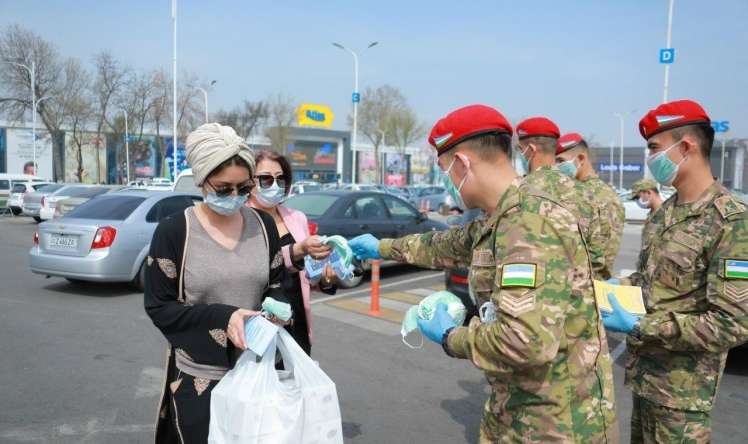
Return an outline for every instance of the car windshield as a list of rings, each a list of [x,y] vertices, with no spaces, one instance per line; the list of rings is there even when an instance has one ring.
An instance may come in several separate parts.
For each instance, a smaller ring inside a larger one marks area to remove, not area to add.
[[[25,184],[17,183],[13,185],[11,192],[12,193],[22,193],[26,191],[26,186]]]
[[[54,192],[55,191],[62,187],[62,185],[54,184],[35,184],[31,186],[33,187],[35,191],[40,191],[48,193]]]
[[[90,219],[115,220],[125,220],[141,203],[145,201],[145,197],[135,196],[120,196],[112,195],[105,197],[89,200],[68,213],[67,217],[73,218]]]
[[[289,198],[284,204],[288,207],[300,211],[310,218],[315,218],[320,216],[326,212],[334,203],[338,198],[339,196],[323,194],[301,194]]]
[[[310,192],[319,191],[321,190],[321,186],[312,184],[307,184],[303,185],[304,192]]]
[[[92,187],[70,186],[59,190],[55,195],[61,196],[65,196],[73,198],[91,198],[96,196],[107,192],[109,188],[101,187]]]

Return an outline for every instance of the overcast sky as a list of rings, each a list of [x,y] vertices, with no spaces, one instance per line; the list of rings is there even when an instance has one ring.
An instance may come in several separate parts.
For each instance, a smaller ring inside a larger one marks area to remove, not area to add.
[[[626,122],[626,145],[644,145],[636,127],[642,114],[662,101],[664,69],[658,62],[658,50],[666,44],[667,0],[481,1],[315,1],[181,0],[179,7],[179,67],[218,82],[210,94],[211,109],[236,106],[244,98],[255,100],[280,91],[302,102],[328,104],[336,114],[334,128],[345,129],[353,83],[353,57],[331,45],[334,40],[359,51],[361,88],[389,83],[401,89],[424,122],[430,125],[453,108],[472,103],[484,103],[498,108],[515,124],[524,116],[545,115],[556,121],[564,132],[576,130],[605,145],[618,140],[618,122],[613,112],[637,110]],[[0,28],[17,22],[53,42],[61,54],[90,62],[92,54],[105,49],[135,68],[145,70],[161,67],[171,71],[171,0],[0,0]],[[675,0],[673,42],[677,52],[671,71],[670,98],[692,98],[702,103],[713,120],[731,120],[732,137],[748,137],[745,107],[748,103],[748,0]],[[379,46],[365,50],[371,41],[379,41]]]

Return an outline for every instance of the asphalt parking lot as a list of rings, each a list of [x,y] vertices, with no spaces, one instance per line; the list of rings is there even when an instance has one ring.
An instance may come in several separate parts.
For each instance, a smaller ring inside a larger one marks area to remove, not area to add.
[[[142,297],[127,285],[72,284],[62,279],[34,275],[29,271],[27,255],[36,225],[30,219],[0,217],[0,388],[0,443],[48,442],[63,443],[130,443],[151,442],[157,399],[160,393],[165,342],[143,311]],[[395,267],[382,270],[382,304],[392,318],[372,318],[361,308],[368,303],[368,284],[340,293],[334,298],[315,294],[313,307],[315,331],[313,356],[338,385],[347,443],[423,443],[476,442],[481,410],[488,392],[481,374],[466,362],[447,358],[438,346],[427,343],[422,350],[412,350],[402,345],[396,316],[414,300],[444,286],[441,273],[407,267]],[[741,351],[731,354],[713,415],[714,443],[745,443],[748,435],[748,353]],[[610,345],[616,360],[615,372],[619,417],[624,442],[628,442],[629,394],[622,386],[624,352],[620,336],[612,335]],[[638,225],[627,225],[618,269],[631,268],[638,246]]]

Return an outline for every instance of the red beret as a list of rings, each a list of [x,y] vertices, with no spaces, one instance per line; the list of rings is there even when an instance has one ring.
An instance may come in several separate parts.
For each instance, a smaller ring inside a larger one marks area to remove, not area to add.
[[[663,131],[687,125],[700,123],[709,125],[711,121],[705,110],[696,102],[689,100],[678,100],[659,105],[658,107],[648,112],[639,122],[639,129],[642,136],[647,139]]]
[[[544,117],[532,117],[521,122],[517,127],[517,133],[520,140],[529,137],[539,136],[557,138],[560,136],[560,131],[557,125],[549,119]]]
[[[437,150],[437,155],[441,155],[459,143],[476,136],[493,133],[504,133],[512,136],[512,127],[506,118],[496,109],[483,105],[470,105],[457,109],[438,121],[431,130],[428,141]]]
[[[556,154],[560,154],[571,149],[575,147],[580,143],[584,141],[583,137],[577,133],[566,133],[559,138],[557,147]]]

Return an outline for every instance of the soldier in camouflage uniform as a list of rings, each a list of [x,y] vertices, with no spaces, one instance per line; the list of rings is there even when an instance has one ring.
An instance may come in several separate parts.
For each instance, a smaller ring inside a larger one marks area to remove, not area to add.
[[[556,154],[556,162],[560,171],[570,177],[580,182],[585,191],[585,200],[590,203],[593,209],[591,224],[600,227],[592,230],[596,237],[591,240],[591,244],[603,250],[603,267],[595,270],[594,279],[607,280],[612,276],[615,259],[618,254],[624,225],[625,211],[622,203],[616,192],[607,184],[600,179],[593,168],[587,143],[578,133],[568,133],[559,138]]]
[[[642,179],[635,182],[632,186],[632,200],[637,200],[637,204],[642,208],[646,208],[650,210],[645,219],[644,226],[642,230],[641,253],[647,250],[657,230],[657,225],[652,222],[653,215],[662,205],[662,199],[657,188],[657,182],[651,179]],[[637,262],[637,268],[639,267]]]
[[[517,127],[519,156],[527,173],[524,179],[528,186],[539,188],[553,196],[576,215],[578,223],[582,230],[587,249],[589,253],[594,278],[607,273],[606,269],[605,250],[606,240],[600,235],[601,225],[596,222],[595,210],[587,196],[587,191],[580,182],[566,176],[559,171],[555,165],[555,155],[560,134],[558,127],[550,120],[544,117],[532,117],[521,122]]]
[[[648,143],[650,154],[647,163],[654,178],[662,185],[673,185],[678,191],[653,214],[649,223],[657,227],[651,242],[641,256],[637,271],[622,283],[642,286],[647,312],[640,320],[619,308],[605,318],[606,327],[616,331],[628,332],[627,343],[630,358],[626,368],[626,384],[633,390],[632,443],[679,442],[700,443],[709,442],[711,430],[710,416],[729,349],[748,340],[748,209],[742,201],[713,179],[708,158],[714,135],[707,113],[695,102],[683,100],[663,104],[648,113],[640,122],[640,131]]]
[[[429,140],[438,152],[440,167],[446,171],[450,188],[452,178],[459,178],[456,198],[463,197],[466,208],[483,208],[488,217],[442,232],[434,232],[378,241],[369,234],[355,238],[348,243],[359,258],[385,258],[431,268],[469,267],[469,287],[479,306],[489,303],[496,309],[496,320],[473,318],[467,327],[453,326],[439,331],[436,336],[425,335],[441,344],[450,356],[469,360],[486,374],[492,393],[486,404],[480,430],[480,442],[585,443],[618,442],[612,374],[606,339],[594,298],[588,257],[575,215],[545,191],[528,185],[517,177],[510,160],[511,126],[497,110],[474,104],[455,111],[439,121],[432,130]]]

